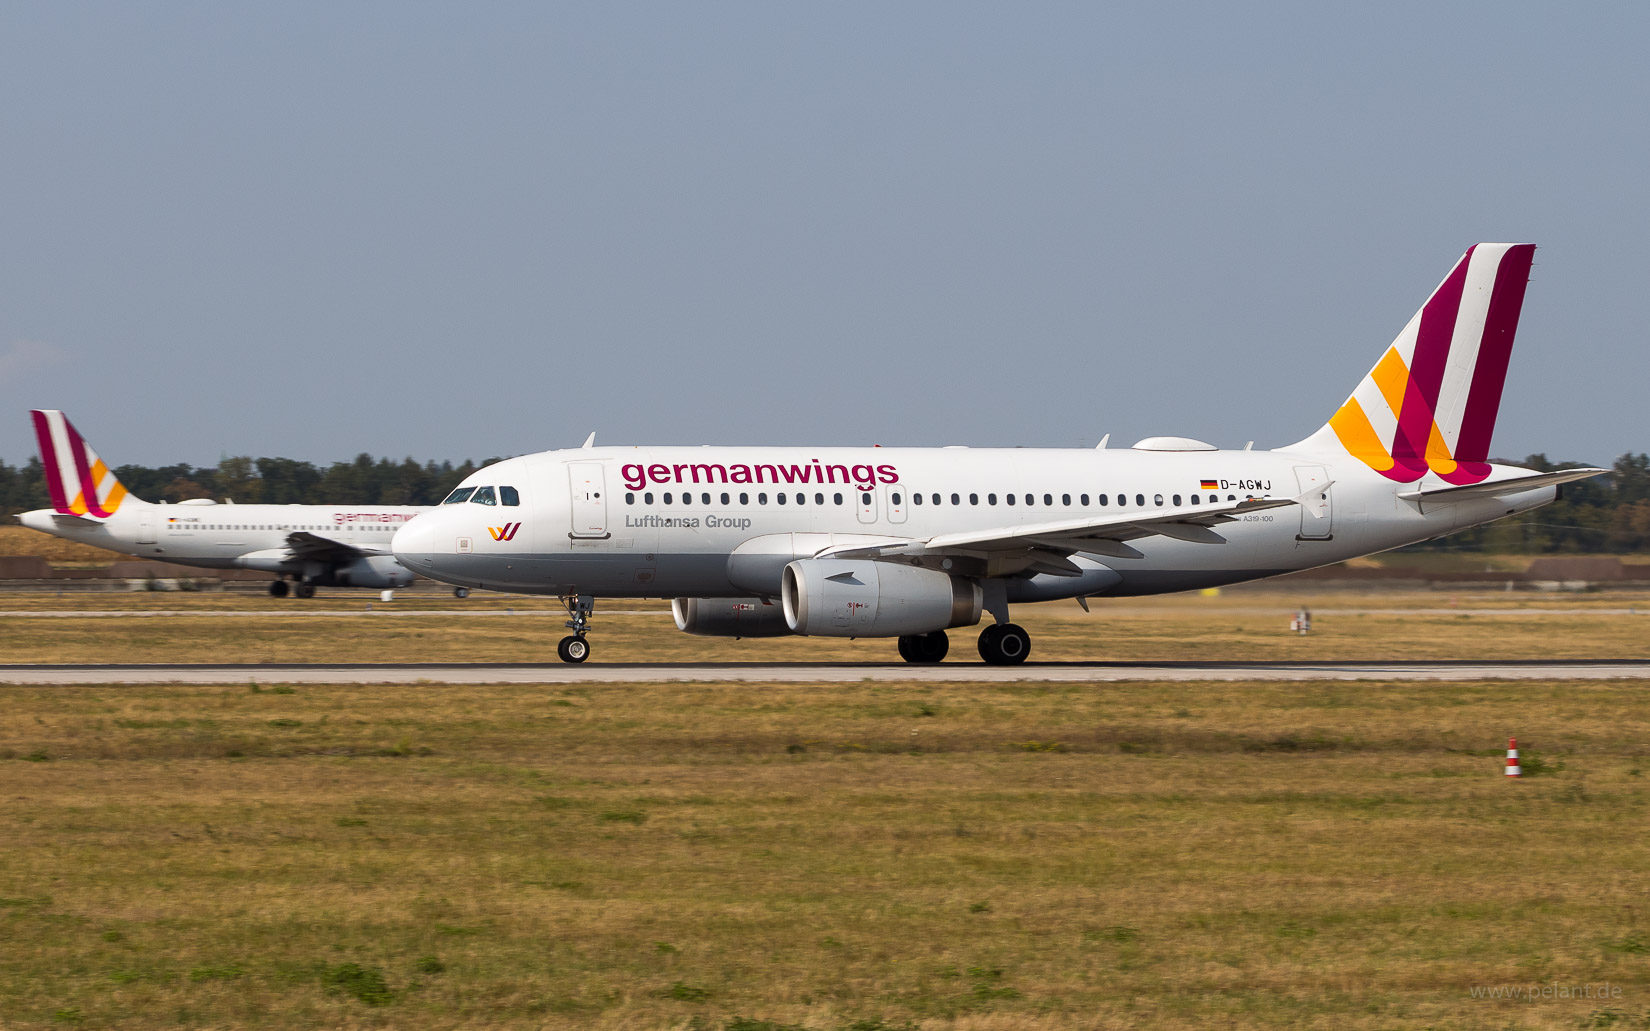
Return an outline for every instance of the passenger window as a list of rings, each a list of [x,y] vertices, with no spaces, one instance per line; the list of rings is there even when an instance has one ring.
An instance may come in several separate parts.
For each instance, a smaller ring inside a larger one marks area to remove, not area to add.
[[[720,502],[724,507],[730,504],[730,495],[725,492],[720,495]]]
[[[843,496],[839,491],[833,495],[834,503],[837,505],[843,505]]]
[[[1145,503],[1144,495],[1137,494],[1135,500],[1136,507],[1144,507]]]
[[[646,492],[643,496],[644,503],[651,506],[654,502],[654,495],[650,492]]]
[[[707,506],[711,504],[711,495],[707,492],[701,495],[702,503]]]
[[[872,495],[867,492],[862,492],[861,499],[861,505],[868,506],[872,504]]]
[[[902,495],[898,492],[894,492],[891,497],[891,501],[894,506],[898,506],[902,504]]]
[[[1189,499],[1192,505],[1199,505],[1201,502],[1201,495],[1191,495]]]
[[[625,495],[625,502],[628,506],[634,504],[635,494],[628,492]]]
[[[477,488],[471,499],[472,503],[492,506],[497,504],[494,488],[490,486]]]
[[[766,505],[768,502],[768,498],[765,492],[759,492],[757,496],[759,505]]]
[[[749,505],[749,494],[743,491],[739,496],[739,503],[742,505]]]
[[[1210,504],[1216,504],[1219,502],[1219,498],[1217,494],[1211,494],[1208,499]]]
[[[443,504],[457,504],[465,502],[474,491],[474,487],[462,487],[454,490],[445,500]]]
[[[943,502],[940,494],[936,493],[931,495],[931,504],[938,506]]]
[[[1119,494],[1116,499],[1117,505],[1120,507],[1126,506],[1127,502],[1127,497],[1123,494]]]
[[[1236,501],[1235,495],[1229,494],[1227,500],[1230,501]]]
[[[1011,506],[1016,505],[1016,496],[1012,494],[1006,494],[1005,497],[1006,503]]]
[[[997,505],[997,496],[993,493],[988,493],[987,500],[988,505],[993,506]],[[970,496],[971,504],[976,503],[973,499],[977,496],[972,494]]]
[[[672,503],[673,497],[672,492],[665,492],[662,496],[663,504],[668,505]]]
[[[1160,507],[1164,505],[1165,501],[1164,496],[1160,494],[1154,495],[1154,504]]]
[[[923,504],[923,496],[918,492],[913,494],[912,499],[913,504],[919,506]]]
[[[796,504],[801,505],[806,504],[806,495],[802,493],[797,493],[795,497]]]
[[[501,501],[504,506],[519,506],[520,500],[517,490],[512,486],[502,486],[499,488]]]
[[[1025,503],[1027,506],[1031,506],[1035,504],[1035,497],[1031,494],[1025,494]]]
[[[1044,505],[1047,507],[1052,507],[1053,503],[1052,495],[1045,494],[1043,500]],[[1066,498],[1065,504],[1069,505],[1069,494]]]
[[[779,492],[775,495],[777,504],[783,505],[787,504],[788,496],[783,492]]]
[[[1080,504],[1083,508],[1089,506],[1089,497],[1086,493],[1081,495],[1080,496]]]
[[[1071,504],[1071,496],[1068,494],[1062,494],[1062,504],[1069,507]]]
[[[1182,503],[1182,498],[1179,494],[1175,494],[1172,499],[1174,505],[1179,507]]]
[[[816,493],[815,498],[815,504],[821,506],[825,503],[824,499],[824,495],[821,493]]]
[[[1100,506],[1104,507],[1109,505],[1110,500],[1108,495],[1100,494],[1102,495],[1097,495],[1097,500]]]

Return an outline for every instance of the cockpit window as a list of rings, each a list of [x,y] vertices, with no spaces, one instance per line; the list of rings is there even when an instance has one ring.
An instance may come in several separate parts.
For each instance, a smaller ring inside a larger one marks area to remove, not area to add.
[[[472,503],[487,505],[497,505],[494,488],[490,486],[478,487],[471,499]]]
[[[512,486],[499,486],[499,492],[501,501],[504,506],[519,506],[520,502],[519,495],[516,489]]]
[[[476,488],[470,487],[462,487],[455,490],[445,499],[444,504],[457,504],[465,502]]]

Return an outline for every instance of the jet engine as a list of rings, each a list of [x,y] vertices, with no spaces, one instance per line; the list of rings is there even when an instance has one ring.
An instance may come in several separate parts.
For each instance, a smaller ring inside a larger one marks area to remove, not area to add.
[[[794,561],[784,567],[782,597],[786,622],[793,632],[804,635],[844,637],[892,637],[918,634],[979,623],[983,598],[981,587],[971,580],[924,567],[869,560],[811,559]]]
[[[350,561],[322,566],[318,573],[311,573],[306,577],[313,585],[389,589],[409,586],[416,576],[391,555],[366,556]]]
[[[717,637],[762,637],[789,636],[792,632],[787,624],[782,607],[770,599],[748,598],[677,598],[672,601],[672,610],[678,629],[690,634]]]

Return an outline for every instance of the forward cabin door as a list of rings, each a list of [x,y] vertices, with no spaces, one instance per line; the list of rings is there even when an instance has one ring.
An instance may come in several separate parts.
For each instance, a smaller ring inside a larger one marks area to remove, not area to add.
[[[1319,466],[1297,466],[1295,470],[1300,493],[1300,528],[1297,539],[1304,540],[1327,540],[1333,538],[1333,525],[1332,490],[1325,467]]]
[[[878,511],[877,497],[878,488],[873,485],[866,489],[855,487],[853,495],[857,504],[858,520],[864,524],[872,524],[877,521]]]
[[[609,536],[607,525],[607,507],[604,468],[600,462],[578,462],[569,464],[570,488],[571,536],[575,538],[605,538]]]

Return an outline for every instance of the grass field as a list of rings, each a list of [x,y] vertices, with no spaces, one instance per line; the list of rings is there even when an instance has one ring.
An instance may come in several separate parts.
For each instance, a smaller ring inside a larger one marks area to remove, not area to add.
[[[837,688],[749,685],[414,688],[85,687],[0,689],[0,1026],[805,1028],[1513,1028],[1642,1027],[1650,1017],[1650,850],[1645,849],[1650,720],[1639,683],[858,685]],[[1473,997],[1475,986],[1602,984],[1620,988],[1617,998],[1492,1001]],[[1508,733],[1518,733],[1533,777],[1508,784],[1499,759]]]
[[[1229,592],[1218,597],[1094,600],[1089,614],[1069,602],[1015,607],[1013,616],[1033,634],[1032,660],[1354,660],[1489,658],[1650,658],[1650,604],[1642,594],[1535,595],[1530,593],[1329,595],[1296,597],[1271,591]],[[554,643],[567,632],[554,600],[500,596],[379,602],[342,594],[305,603],[213,594],[8,595],[0,598],[0,609],[27,611],[103,610],[228,611],[245,615],[184,615],[147,618],[0,618],[0,654],[6,662],[320,661],[325,662],[442,661],[555,662]],[[595,662],[683,662],[898,661],[893,641],[792,638],[733,641],[680,635],[661,603],[620,602],[597,609],[593,641]],[[978,663],[975,628],[952,631],[952,659]],[[1303,637],[1288,632],[1289,614],[1303,601],[1316,611],[1313,634]],[[405,608],[445,610],[454,614],[395,616]],[[305,617],[312,610],[349,614]]]

